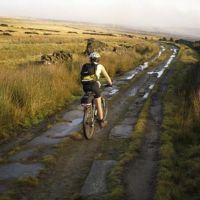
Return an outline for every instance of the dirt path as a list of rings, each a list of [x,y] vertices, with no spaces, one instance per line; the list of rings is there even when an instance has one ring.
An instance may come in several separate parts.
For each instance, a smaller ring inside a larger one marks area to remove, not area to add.
[[[171,69],[170,69],[160,83],[160,86],[158,92],[152,96],[152,104],[149,110],[150,114],[147,125],[147,132],[146,132],[141,145],[139,153],[136,159],[129,164],[126,168],[126,172],[124,176],[124,180],[126,191],[126,200],[153,200],[157,174],[159,166],[159,159],[160,137],[161,132],[160,127],[162,120],[163,107],[162,103],[162,99],[166,91],[168,79],[171,74]]]
[[[89,171],[93,161],[98,156],[102,149],[102,145],[108,140],[109,134],[117,122],[121,119],[123,119],[123,117],[129,107],[129,102],[134,100],[136,98],[134,96],[130,96],[133,86],[142,87],[147,80],[147,76],[143,76],[143,77],[133,84],[128,87],[123,89],[123,92],[120,92],[117,96],[117,98],[113,99],[109,106],[110,111],[108,117],[109,122],[109,126],[105,129],[101,130],[97,130],[97,133],[92,141],[83,140],[75,142],[73,140],[69,141],[65,148],[61,152],[58,160],[56,166],[50,173],[48,176],[48,179],[45,179],[45,184],[41,184],[41,187],[37,189],[34,193],[29,199],[33,200],[41,200],[46,199],[50,200],[59,199],[66,199],[70,196],[74,195],[75,191],[79,191]]]
[[[31,168],[26,168],[26,173],[30,173],[35,167],[37,172],[44,167],[40,163],[43,155],[47,156],[52,153],[56,153],[54,145],[63,141],[63,137],[67,139],[62,148],[61,147],[55,155],[57,158],[55,165],[51,166],[44,174],[40,174],[40,183],[35,189],[27,187],[23,187],[17,186],[18,193],[20,193],[20,199],[29,200],[54,200],[71,199],[72,197],[79,196],[82,187],[89,173],[94,160],[117,160],[120,153],[128,141],[134,127],[134,125],[146,99],[156,83],[175,56],[172,48],[172,55],[166,62],[161,65],[148,69],[148,62],[115,81],[116,87],[110,92],[118,92],[109,100],[109,112],[108,116],[109,126],[103,130],[98,129],[93,140],[88,141],[83,138],[75,141],[73,137],[68,137],[68,132],[72,131],[73,122],[77,123],[77,128],[79,127],[80,121],[72,120],[72,125],[67,122],[61,122],[35,138],[31,138],[23,147],[25,151],[19,151],[19,155],[9,157],[8,161],[11,162],[11,166],[8,164],[2,166],[1,170],[4,170],[4,174],[0,172],[0,192],[3,191],[4,187],[13,188],[13,179],[9,179],[5,181],[1,181],[1,177],[5,178],[5,173],[10,173],[12,176],[12,168],[17,166],[20,172],[23,172],[25,166]],[[134,169],[141,170],[139,174],[144,174],[142,184],[156,173],[156,164],[153,159],[157,157],[157,150],[154,146],[158,141],[158,128],[154,120],[160,112],[158,105],[160,105],[157,98],[155,101],[155,109],[152,104],[152,120],[148,121],[151,128],[150,133],[144,141],[141,151],[141,156],[149,158],[141,169],[142,163],[138,161],[138,165],[129,167],[130,173],[134,175]],[[128,195],[132,196],[130,184],[132,184],[132,179],[127,179],[127,193],[127,199],[129,199]],[[80,110],[75,110],[71,115],[79,116],[78,120],[80,119]],[[66,114],[65,121],[68,117],[69,113]],[[25,173],[22,173],[17,177],[21,177]],[[37,176],[36,173],[30,175]],[[137,177],[138,180],[142,177]],[[154,172],[149,173],[150,170]],[[152,190],[152,188],[146,190]]]

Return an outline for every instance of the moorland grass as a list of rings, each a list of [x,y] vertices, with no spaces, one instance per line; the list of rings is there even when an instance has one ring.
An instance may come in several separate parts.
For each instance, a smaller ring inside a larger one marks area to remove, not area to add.
[[[200,111],[199,107],[200,103],[199,94],[200,89],[199,85],[200,81],[200,68],[197,54],[192,50],[187,47],[182,46],[177,60],[175,64],[174,75],[170,81],[169,88],[164,101],[164,118],[162,126],[164,130],[161,136],[161,142],[160,157],[161,157],[155,197],[156,200],[170,200],[174,199],[179,200],[188,200],[186,199],[197,200],[199,197],[199,177],[200,165],[199,152],[200,148],[199,144],[200,118]]]
[[[30,22],[30,24],[23,23],[23,26],[33,27],[39,29],[47,29],[58,30],[61,32],[49,36],[39,35],[30,36],[24,34],[24,28],[20,28],[20,22],[16,20],[12,21],[7,19],[6,23],[10,24],[9,29],[19,30],[11,37],[6,37],[0,36],[0,46],[1,50],[0,61],[0,113],[0,142],[4,141],[10,138],[19,126],[28,127],[39,122],[63,106],[75,96],[80,96],[82,93],[79,77],[80,70],[83,63],[87,62],[87,58],[83,53],[86,47],[86,40],[88,37],[80,33],[73,35],[66,35],[66,31],[72,30],[60,24],[56,25]],[[129,38],[118,35],[117,37],[95,36],[95,39],[106,43],[108,47],[104,51],[100,52],[102,56],[101,62],[106,68],[112,78],[129,70],[146,61],[159,52],[159,45],[155,43],[136,38]],[[60,50],[70,51],[73,55],[73,61],[71,62],[54,65],[37,65],[33,62],[39,61],[42,54],[48,54]],[[122,44],[134,47],[132,48],[121,48]],[[113,47],[117,47],[122,49],[113,53]]]

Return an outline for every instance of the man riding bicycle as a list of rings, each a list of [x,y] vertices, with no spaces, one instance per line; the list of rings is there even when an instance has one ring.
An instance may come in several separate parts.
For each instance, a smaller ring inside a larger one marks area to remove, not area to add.
[[[112,86],[112,81],[106,70],[103,65],[99,64],[99,60],[101,56],[96,52],[94,52],[89,55],[90,63],[87,63],[83,65],[81,72],[81,80],[83,87],[84,92],[92,91],[95,95],[95,102],[97,110],[99,122],[101,127],[105,127],[107,124],[107,120],[106,122],[103,118],[103,111],[101,103],[101,91],[100,89],[101,85],[99,81],[101,73],[103,74],[107,81],[110,86]]]

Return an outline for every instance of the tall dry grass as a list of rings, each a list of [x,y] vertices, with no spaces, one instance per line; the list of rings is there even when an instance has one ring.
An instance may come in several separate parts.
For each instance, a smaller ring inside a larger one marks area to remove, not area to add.
[[[5,133],[7,133],[7,129],[14,128],[19,125],[28,126],[31,124],[36,123],[47,115],[51,113],[56,110],[59,106],[63,106],[67,100],[68,102],[72,96],[80,94],[79,79],[78,70],[71,71],[63,65],[49,65],[47,66],[31,66],[25,69],[19,69],[14,72],[11,70],[1,70],[0,77],[0,122],[1,132],[0,137],[6,137]]]
[[[172,78],[169,83],[169,88],[165,97],[164,104],[164,118],[162,126],[163,130],[161,136],[160,163],[160,167],[158,175],[155,199],[158,200],[162,200],[181,199],[179,200],[195,199],[199,199],[199,179],[198,175],[200,170],[199,149],[200,151],[200,139],[199,135],[200,127],[200,100],[199,96],[200,84],[200,66],[198,62],[199,58],[197,54],[192,50],[186,47],[181,47],[180,53],[176,62],[175,63],[175,67]]]
[[[13,69],[2,69],[0,75],[0,125],[1,129],[0,138],[5,139],[9,137],[8,130],[12,129],[20,125],[25,126],[29,126],[32,124],[37,123],[46,116],[52,113],[67,102],[71,100],[74,95],[80,95],[82,91],[79,78],[81,67],[83,63],[88,62],[88,58],[81,54],[74,53],[73,62],[61,65],[48,65],[42,66],[30,65],[23,68]],[[107,68],[109,74],[113,77],[135,67],[136,65],[145,61],[145,59],[149,59],[157,53],[159,49],[157,45],[152,44],[150,49],[144,56],[134,50],[127,50],[120,54],[110,51],[102,52],[102,59],[101,63]]]
[[[194,112],[196,116],[196,117],[200,118],[200,90],[199,88],[193,96],[193,102]]]
[[[145,52],[145,54],[138,52],[137,52],[136,48],[128,49],[123,49],[120,51],[116,53],[111,51],[108,52],[108,51],[102,53],[102,57],[101,61],[107,70],[110,76],[113,77],[119,74],[122,74],[127,71],[134,68],[138,65],[141,64],[154,56],[158,53],[159,49],[159,48],[156,44],[152,43],[146,43],[145,46],[148,47],[148,51]],[[144,44],[137,45],[137,46],[139,46],[141,45],[143,48]]]
[[[14,20],[5,19],[5,23],[12,25],[8,28],[17,31],[9,37],[0,36],[0,47],[1,51],[0,58],[0,130],[0,140],[9,138],[10,133],[18,126],[29,126],[32,124],[37,123],[45,117],[56,110],[70,100],[75,96],[80,95],[82,90],[80,84],[79,75],[81,67],[88,60],[83,54],[87,45],[86,40],[92,36],[81,34],[80,26],[77,34],[67,34],[67,31],[75,29],[67,27],[62,24],[47,23],[41,22],[30,22]],[[106,68],[109,74],[113,77],[126,71],[149,59],[156,54],[159,50],[158,44],[152,43],[135,37],[134,39],[125,37],[119,35],[116,37],[94,36],[94,38],[107,44],[108,46],[105,51],[101,52],[102,58],[101,62]],[[73,62],[64,64],[41,66],[34,65],[35,61],[39,61],[42,54],[50,54],[58,50],[70,51],[73,55]],[[24,35],[25,30],[24,27],[28,27],[44,29],[59,30],[59,32],[46,36],[43,35],[44,31],[37,31],[40,35]],[[117,52],[113,52],[113,47],[123,44],[134,47],[129,49],[125,48]]]

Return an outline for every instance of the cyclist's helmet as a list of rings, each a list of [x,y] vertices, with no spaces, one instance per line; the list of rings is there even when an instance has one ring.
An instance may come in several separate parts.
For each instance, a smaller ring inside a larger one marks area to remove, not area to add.
[[[92,52],[89,56],[89,58],[93,59],[97,59],[101,57],[99,53],[95,52]]]

